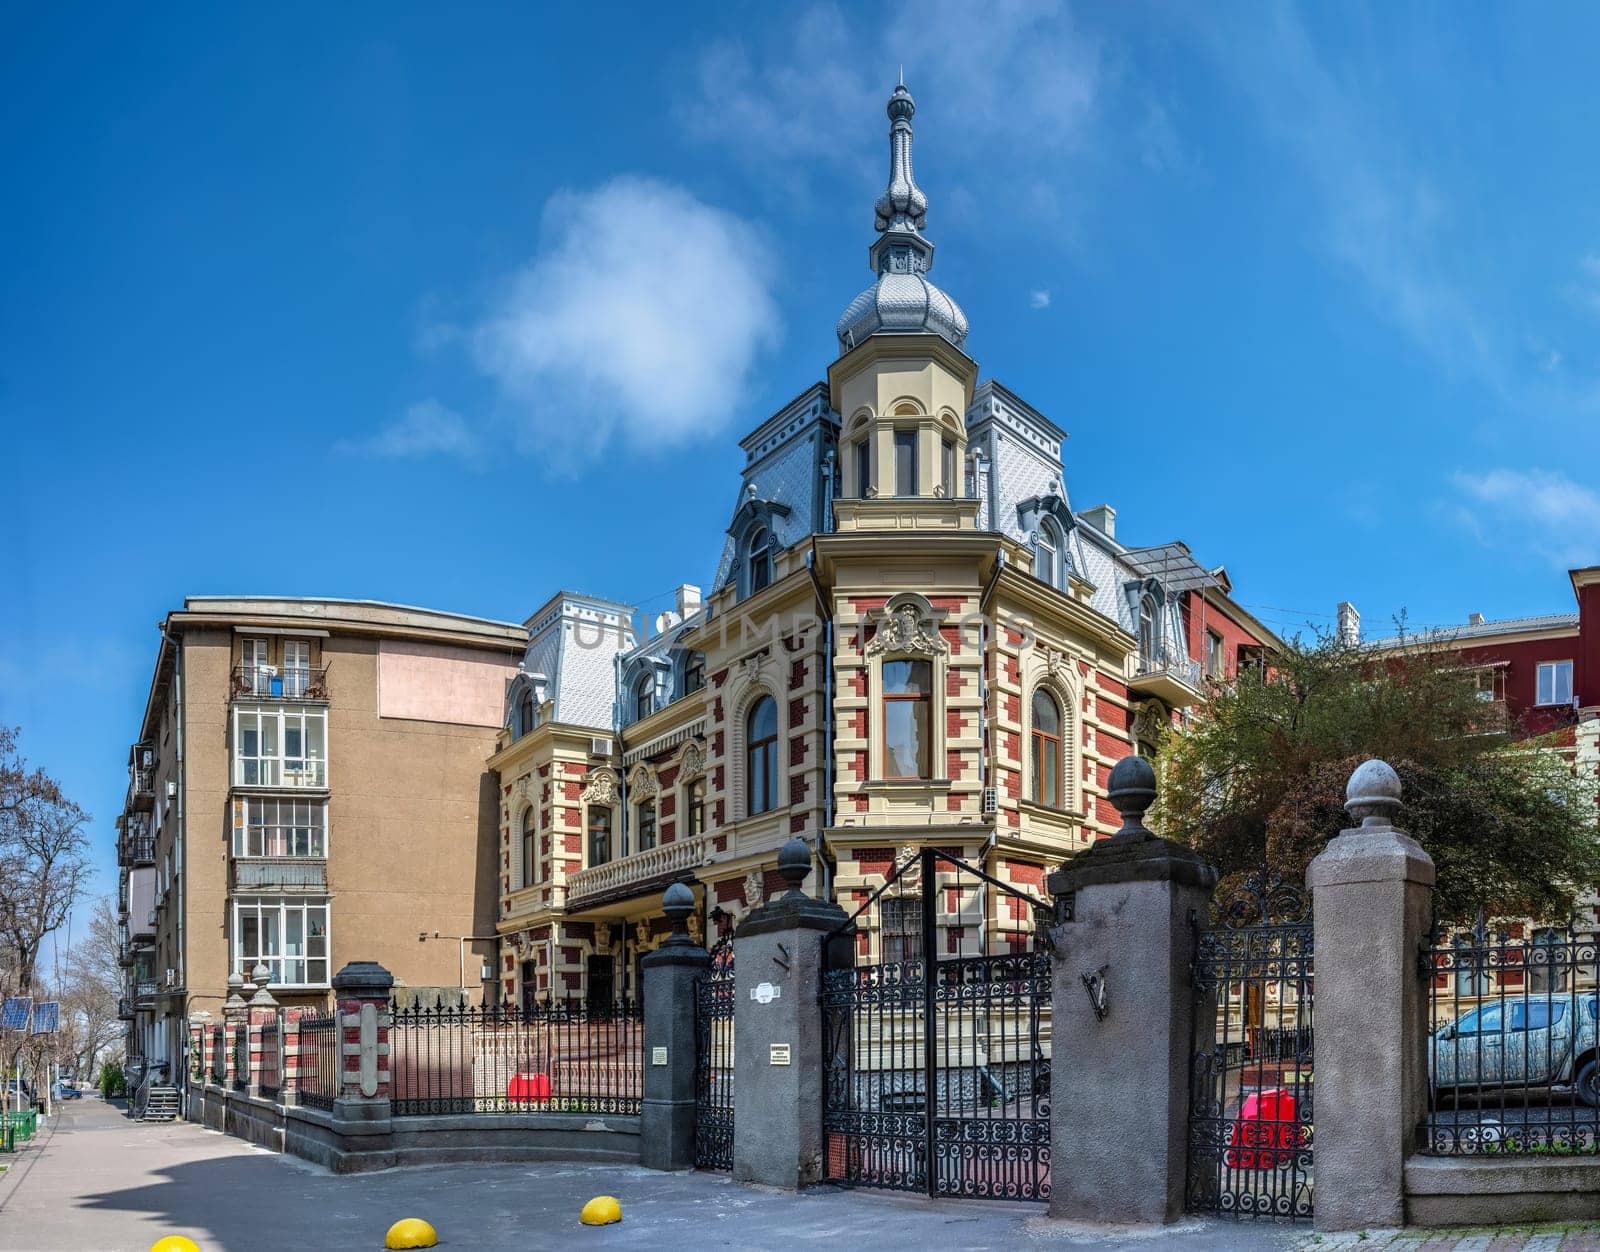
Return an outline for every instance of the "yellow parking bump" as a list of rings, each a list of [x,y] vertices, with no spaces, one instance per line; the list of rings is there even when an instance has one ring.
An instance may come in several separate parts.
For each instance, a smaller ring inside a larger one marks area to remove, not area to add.
[[[619,1201],[613,1196],[598,1196],[587,1202],[581,1211],[580,1220],[585,1225],[597,1226],[619,1222],[622,1218]]]
[[[151,1247],[150,1252],[200,1252],[199,1244],[184,1235],[168,1235],[157,1240]]]
[[[386,1233],[385,1249],[413,1249],[434,1247],[438,1241],[435,1229],[427,1222],[418,1218],[408,1218],[395,1222]]]

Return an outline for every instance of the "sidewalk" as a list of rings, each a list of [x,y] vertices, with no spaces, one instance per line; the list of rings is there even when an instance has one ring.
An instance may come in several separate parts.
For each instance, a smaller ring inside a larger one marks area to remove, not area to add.
[[[1347,1249],[1380,1250],[1387,1252],[1600,1252],[1600,1225],[1554,1224],[1499,1228],[1482,1227],[1450,1231],[1388,1230],[1332,1235],[1308,1235],[1295,1252],[1343,1252]]]
[[[206,1252],[254,1252],[262,1247],[380,1249],[389,1223],[416,1215],[436,1225],[444,1249],[620,1248],[781,1249],[867,1245],[875,1252],[1034,1248],[1134,1252],[1315,1252],[1356,1247],[1394,1252],[1600,1252],[1600,1227],[1494,1237],[1483,1231],[1433,1235],[1373,1231],[1367,1238],[1317,1235],[1298,1227],[1193,1220],[1163,1229],[1092,1228],[1050,1221],[1040,1205],[940,1201],[892,1193],[818,1188],[799,1194],[735,1185],[724,1174],[661,1174],[635,1167],[558,1165],[442,1165],[344,1177],[185,1123],[139,1125],[95,1097],[65,1107],[0,1178],[0,1252],[145,1252],[162,1234],[187,1233]],[[598,1193],[618,1196],[625,1218],[619,1225],[585,1229],[577,1220],[582,1203]]]

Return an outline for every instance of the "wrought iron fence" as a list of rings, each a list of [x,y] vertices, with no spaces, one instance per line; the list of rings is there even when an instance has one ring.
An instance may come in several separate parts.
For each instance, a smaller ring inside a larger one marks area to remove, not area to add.
[[[300,1104],[330,1110],[339,1093],[341,1080],[340,1051],[341,1033],[336,1015],[300,1017],[298,1024],[298,1045],[295,1090]]]
[[[261,1058],[259,1080],[259,1088],[262,1095],[276,1100],[281,1087],[281,1025],[277,1021],[263,1024],[260,1034]]]
[[[1539,925],[1522,921],[1491,929],[1481,916],[1474,926],[1453,931],[1436,928],[1424,958],[1423,972],[1428,981],[1428,1109],[1421,1137],[1423,1151],[1441,1155],[1525,1154],[1559,1156],[1600,1154],[1600,1061],[1597,1057],[1597,999],[1600,989],[1597,937],[1593,922]]]
[[[249,1051],[248,1026],[240,1025],[234,1028],[232,1049],[233,1053],[233,1087],[238,1090],[247,1090],[249,1079]]]
[[[696,1114],[695,1133],[695,1163],[698,1168],[732,1169],[734,1116],[734,1017],[736,1001],[736,974],[731,931],[712,948],[710,967],[696,985],[696,1033],[697,1047],[695,1077]]]
[[[1186,1205],[1190,1211],[1228,1217],[1305,1220],[1313,1216],[1314,935],[1309,894],[1271,870],[1252,874],[1233,895],[1219,902],[1217,924],[1198,935],[1194,972],[1197,1006],[1191,1062],[1191,1098]]]
[[[603,1006],[570,1000],[501,1007],[414,1006],[395,1011],[389,1038],[394,1115],[541,1111],[638,1114],[642,1097],[643,1035],[641,1006],[629,1000]]]

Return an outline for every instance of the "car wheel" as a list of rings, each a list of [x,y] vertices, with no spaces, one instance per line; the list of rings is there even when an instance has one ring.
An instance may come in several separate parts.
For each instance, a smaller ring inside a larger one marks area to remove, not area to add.
[[[1576,1094],[1583,1103],[1591,1107],[1600,1107],[1600,1060],[1592,1058],[1580,1068],[1575,1081]]]

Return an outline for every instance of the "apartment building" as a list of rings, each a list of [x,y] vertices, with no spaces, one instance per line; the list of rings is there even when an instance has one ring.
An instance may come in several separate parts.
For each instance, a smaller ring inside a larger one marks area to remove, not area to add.
[[[266,965],[273,995],[285,1005],[325,1003],[334,971],[351,958],[382,960],[402,986],[481,999],[496,910],[497,797],[485,763],[502,721],[503,698],[528,639],[523,625],[367,601],[254,597],[191,597],[162,621],[148,700],[129,759],[127,802],[118,826],[129,1055],[178,1070],[190,1016],[219,1015],[229,975]]]

